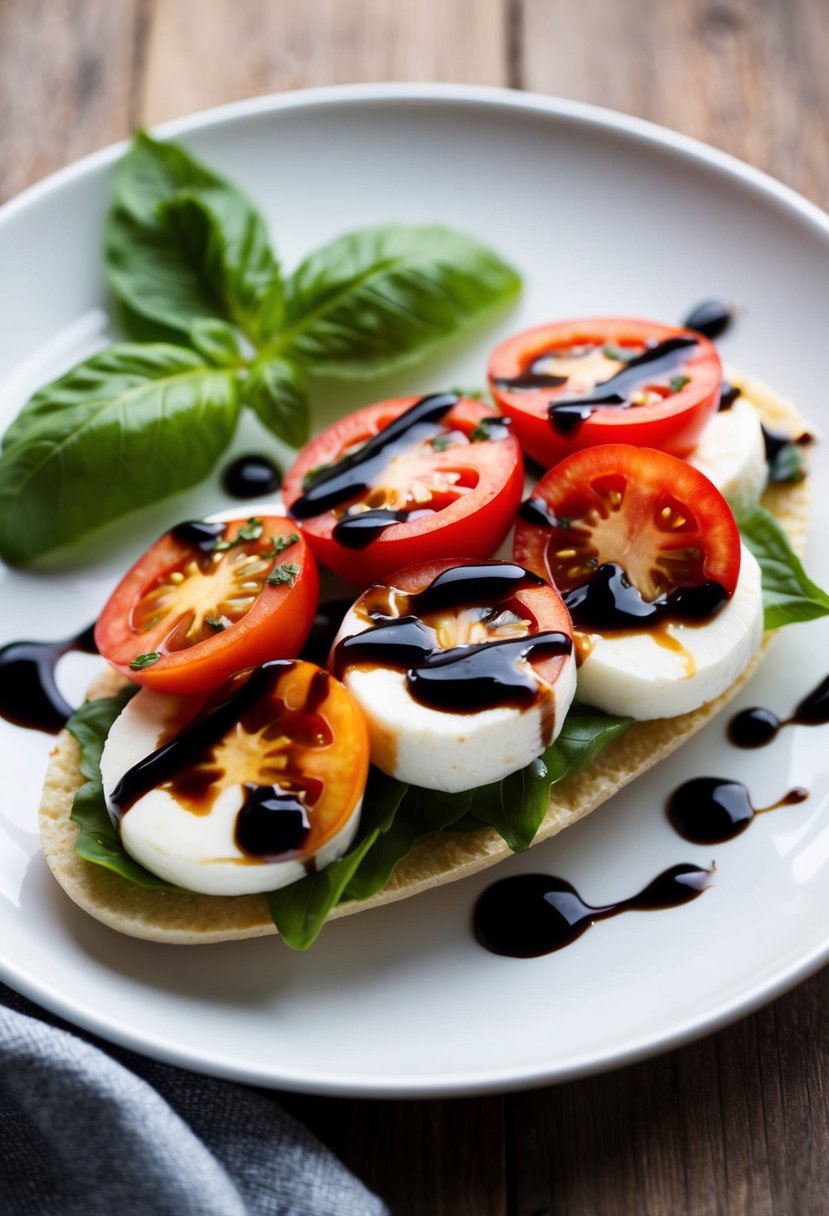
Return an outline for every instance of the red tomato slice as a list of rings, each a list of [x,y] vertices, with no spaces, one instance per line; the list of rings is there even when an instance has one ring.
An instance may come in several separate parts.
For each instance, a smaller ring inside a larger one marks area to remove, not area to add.
[[[645,321],[613,318],[591,318],[546,325],[524,332],[502,343],[491,355],[487,372],[492,393],[501,410],[512,419],[517,436],[528,455],[548,468],[575,450],[613,442],[656,448],[683,457],[691,451],[718,404],[723,373],[717,351],[708,339],[696,332]]]
[[[199,522],[184,524],[164,535],[127,573],[106,604],[94,631],[100,653],[117,669],[134,681],[166,692],[195,693],[212,690],[235,673],[273,659],[296,656],[311,627],[318,599],[318,574],[314,558],[294,522],[282,517],[265,517],[218,524]]]
[[[515,561],[546,577],[564,594],[590,583],[601,566],[616,564],[645,601],[651,603],[681,590],[716,584],[729,598],[736,588],[740,567],[740,536],[731,510],[719,491],[703,474],[679,458],[655,450],[624,445],[605,445],[574,453],[544,475],[530,499],[522,505],[516,529],[513,551]]]
[[[396,398],[369,406],[334,423],[308,444],[286,475],[283,492],[290,514],[300,521],[318,561],[351,583],[366,584],[407,565],[457,553],[472,557],[489,557],[507,535],[522,494],[523,462],[520,446],[503,421],[483,404],[448,393],[423,398]]]

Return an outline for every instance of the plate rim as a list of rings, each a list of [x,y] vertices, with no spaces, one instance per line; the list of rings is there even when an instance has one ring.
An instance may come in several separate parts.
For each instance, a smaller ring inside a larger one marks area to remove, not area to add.
[[[5,957],[0,957],[0,977],[19,992],[81,1030],[163,1062],[232,1081],[309,1094],[384,1099],[442,1097],[502,1093],[573,1081],[636,1063],[714,1033],[763,1007],[815,973],[829,960],[829,934],[825,941],[777,973],[773,981],[757,981],[736,1001],[727,997],[714,1009],[687,1018],[656,1036],[643,1036],[619,1049],[607,1049],[554,1065],[504,1066],[479,1071],[471,1079],[468,1073],[385,1076],[371,1079],[348,1073],[309,1075],[308,1070],[266,1075],[223,1054],[208,1058],[166,1037],[123,1029],[115,1022],[50,989],[39,978],[26,975]],[[797,191],[728,152],[645,119],[589,103],[493,86],[440,83],[376,82],[315,87],[259,96],[212,107],[155,125],[149,129],[159,137],[172,138],[280,112],[334,108],[356,103],[372,107],[379,103],[451,103],[537,115],[628,138],[712,170],[723,179],[740,182],[829,240],[829,214]],[[0,229],[32,206],[84,178],[113,165],[127,148],[129,140],[121,140],[92,152],[44,177],[0,205]]]

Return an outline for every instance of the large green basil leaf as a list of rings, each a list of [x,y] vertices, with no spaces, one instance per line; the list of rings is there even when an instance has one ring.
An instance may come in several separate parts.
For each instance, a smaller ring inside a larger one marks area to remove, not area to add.
[[[70,718],[67,727],[77,740],[81,750],[79,768],[86,780],[75,796],[70,817],[80,828],[75,850],[81,858],[105,868],[138,885],[155,890],[177,890],[174,886],[152,874],[128,855],[110,818],[104,797],[100,772],[100,759],[108,732],[124,706],[137,689],[130,687],[113,696],[85,702]]]
[[[279,933],[287,945],[296,950],[306,950],[317,937],[329,913],[340,900],[361,863],[374,847],[380,836],[391,828],[408,787],[372,767],[363,801],[360,826],[356,840],[344,856],[321,870],[267,896],[270,912]]]
[[[277,331],[282,319],[282,284],[277,260],[271,248],[265,221],[249,199],[236,187],[205,167],[175,144],[159,142],[140,132],[116,169],[105,241],[106,268],[110,285],[123,309],[122,318],[130,333],[138,338],[178,336],[187,340],[191,321],[201,316],[231,321],[256,345]]]
[[[80,536],[134,508],[153,502],[204,479],[230,442],[238,416],[237,373],[232,369],[208,367],[194,351],[166,344],[119,344],[104,350],[35,394],[5,434],[0,462],[0,555],[10,563],[21,563]]]
[[[243,404],[251,408],[265,427],[291,447],[300,448],[309,438],[310,420],[308,392],[305,380],[299,367],[286,359],[278,358],[267,359],[263,357],[253,365],[241,386]]]
[[[788,624],[812,620],[829,614],[829,595],[809,578],[797,556],[792,549],[786,533],[774,517],[762,507],[755,506],[737,513],[736,517],[743,540],[761,566],[766,629],[776,629]]]
[[[376,375],[415,361],[442,342],[476,322],[484,313],[514,297],[520,289],[520,276],[489,249],[471,237],[446,228],[395,225],[362,230],[339,238],[310,254],[285,284],[285,327],[277,345],[315,374],[357,378]]]
[[[514,852],[524,850],[531,844],[550,805],[550,792],[553,785],[579,771],[592,761],[605,746],[624,732],[632,719],[606,715],[587,707],[574,705],[569,712],[559,737],[531,764],[499,781],[475,790],[470,812],[474,818],[495,828]]]

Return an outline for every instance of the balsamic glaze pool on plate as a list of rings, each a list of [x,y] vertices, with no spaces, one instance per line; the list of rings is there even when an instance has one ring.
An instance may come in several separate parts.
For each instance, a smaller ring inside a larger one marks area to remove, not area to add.
[[[58,689],[55,676],[58,659],[72,651],[93,655],[98,653],[94,638],[94,623],[76,635],[57,641],[11,641],[0,649],[0,716],[12,724],[55,734],[62,728],[74,710]]]
[[[227,466],[222,475],[222,484],[225,491],[232,497],[243,500],[254,498],[277,491],[281,484],[281,472],[269,458],[258,454],[249,454],[238,457]]]
[[[692,843],[705,844],[724,843],[733,839],[747,829],[755,816],[781,807],[802,803],[810,794],[804,787],[795,787],[774,803],[763,807],[753,807],[747,786],[733,779],[710,777],[698,777],[685,782],[671,794],[666,808],[669,821],[681,836]]]
[[[740,712],[731,719],[727,729],[728,740],[736,746],[744,748],[758,748],[766,745],[774,739],[782,728],[788,725],[812,726],[829,724],[829,676],[826,676],[811,692],[799,702],[791,716],[782,720],[770,710],[762,707],[750,707]]]
[[[555,951],[575,941],[594,923],[630,911],[651,911],[678,907],[696,898],[711,885],[713,871],[688,864],[679,864],[665,870],[637,894],[612,904],[597,906],[588,905],[571,884],[560,878],[543,874],[524,874],[496,881],[485,890],[477,901],[473,916],[473,931],[479,943],[493,953],[518,958],[538,957]]]

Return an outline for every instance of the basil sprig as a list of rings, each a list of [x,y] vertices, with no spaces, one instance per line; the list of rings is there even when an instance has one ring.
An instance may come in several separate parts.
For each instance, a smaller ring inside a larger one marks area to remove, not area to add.
[[[385,374],[417,360],[519,292],[520,276],[492,251],[470,236],[446,228],[391,225],[346,234],[312,253],[286,280],[270,243],[266,221],[246,194],[176,146],[139,133],[116,170],[105,238],[105,268],[122,325],[130,339],[92,357],[35,394],[6,433],[0,453],[0,557],[18,565],[80,537],[109,520],[199,482],[208,474],[231,440],[242,408],[249,408],[272,434],[294,448],[305,442],[310,431],[307,375],[362,378]]]

